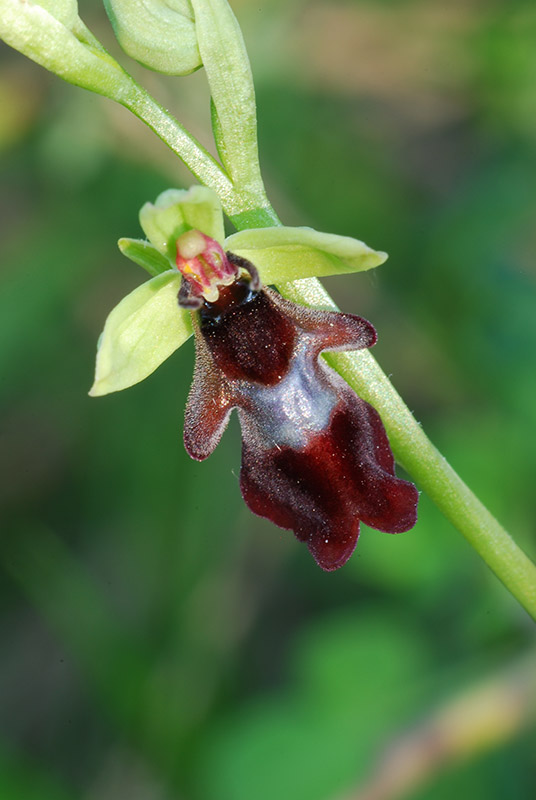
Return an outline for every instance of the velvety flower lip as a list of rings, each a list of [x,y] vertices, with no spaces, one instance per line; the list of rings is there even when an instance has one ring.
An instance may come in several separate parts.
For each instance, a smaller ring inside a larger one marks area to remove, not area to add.
[[[232,284],[220,287],[216,301],[202,300],[194,327],[196,347],[196,367],[185,415],[184,440],[188,454],[201,461],[215,449],[226,427],[232,410],[237,408],[242,432],[242,458],[240,484],[245,502],[252,511],[283,528],[292,529],[299,540],[305,542],[320,567],[328,572],[342,567],[356,547],[361,522],[390,534],[405,531],[415,525],[418,493],[414,485],[395,476],[393,456],[378,412],[356,395],[344,381],[319,358],[322,351],[358,349],[374,345],[377,336],[372,324],[355,315],[306,309],[284,299],[270,288],[256,288],[255,268],[249,265],[252,276],[239,275]]]

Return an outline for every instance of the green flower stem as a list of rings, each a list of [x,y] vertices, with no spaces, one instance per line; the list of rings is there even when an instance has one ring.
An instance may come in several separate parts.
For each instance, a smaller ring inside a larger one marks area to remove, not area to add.
[[[435,503],[442,512],[465,537],[511,593],[536,621],[536,566],[471,491],[430,441],[370,352],[365,350],[346,353],[331,353],[325,355],[327,361],[355,390],[359,396],[371,403],[379,412],[386,428],[396,459]],[[284,296],[300,304],[334,310],[338,309],[320,282],[314,278],[278,286]]]
[[[238,230],[247,227],[266,227],[279,223],[277,216],[267,201],[263,190],[259,187],[254,195],[250,193],[242,187],[234,184],[218,161],[165,109],[130,77],[131,82],[127,91],[122,92],[114,98],[133,113],[158,135],[161,140],[182,160],[200,182],[214,190],[219,196],[226,213]]]
[[[185,164],[199,181],[214,190],[231,213],[238,213],[243,210],[243,203],[237,195],[229,178],[221,166],[199,142],[165,109],[144,89],[131,78],[130,88],[115,99],[131,111],[151,129]]]

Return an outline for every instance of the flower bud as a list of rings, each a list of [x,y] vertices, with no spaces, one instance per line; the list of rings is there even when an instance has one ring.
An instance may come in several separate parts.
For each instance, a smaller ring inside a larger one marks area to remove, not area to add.
[[[161,73],[173,75],[186,75],[199,68],[202,64],[198,47],[193,10],[189,0],[104,0],[105,7],[120,45],[127,54],[148,68]]]

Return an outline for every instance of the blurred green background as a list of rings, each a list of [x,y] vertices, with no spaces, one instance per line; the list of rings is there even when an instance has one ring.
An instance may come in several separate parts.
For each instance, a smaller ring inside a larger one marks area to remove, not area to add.
[[[182,416],[193,368],[193,346],[184,346],[143,384],[102,399],[88,399],[97,339],[109,309],[147,276],[116,250],[119,236],[139,236],[138,209],[169,186],[188,186],[192,180],[165,146],[123,109],[66,84],[0,43],[0,800],[338,800],[442,799],[533,800],[536,790],[536,671],[534,626],[467,544],[423,495],[417,528],[396,538],[365,529],[355,555],[341,571],[324,575],[293,536],[249,514],[239,495],[240,434],[235,420],[214,455],[202,465],[188,460],[181,441]],[[421,0],[233,0],[250,52],[258,96],[261,157],[269,194],[283,221],[354,236],[390,253],[390,261],[375,273],[326,281],[342,309],[371,318],[380,333],[375,354],[437,446],[531,556],[536,557],[535,467],[536,9],[533,1]],[[210,145],[207,92],[202,71],[183,79],[163,78],[129,63],[128,68],[206,144]],[[99,2],[80,2],[85,22],[123,62]]]

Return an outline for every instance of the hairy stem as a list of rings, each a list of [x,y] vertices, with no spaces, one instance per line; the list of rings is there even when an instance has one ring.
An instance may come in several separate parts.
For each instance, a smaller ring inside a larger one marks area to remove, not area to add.
[[[179,157],[201,183],[213,189],[220,197],[225,206],[234,210],[238,203],[232,183],[226,173],[221,166],[210,154],[178,121],[172,114],[165,109],[147,92],[132,79],[129,90],[116,99],[133,113],[158,135],[161,140]]]
[[[249,220],[247,227],[263,227],[276,224],[277,219],[262,190],[262,196],[259,198],[260,187],[255,194],[234,185],[227,173],[221,165],[170,112],[163,108],[146,90],[130,79],[128,90],[121,93],[116,99],[133,113],[158,135],[161,140],[180,158],[198,180],[218,194],[226,212],[233,221],[238,220],[237,226],[240,230],[240,220]]]

